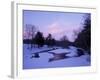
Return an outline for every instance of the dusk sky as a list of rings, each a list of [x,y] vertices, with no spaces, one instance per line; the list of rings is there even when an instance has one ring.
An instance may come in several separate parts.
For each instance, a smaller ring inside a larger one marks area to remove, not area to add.
[[[25,10],[23,11],[24,27],[24,34],[27,35],[27,33],[25,31],[26,27],[24,26],[27,24],[35,25],[38,31],[39,30],[41,32],[43,32],[44,37],[48,37],[47,36],[49,33],[52,34],[53,38],[55,38],[57,40],[61,39],[62,36],[67,36],[67,37],[70,42],[74,42],[75,40],[78,36],[78,35],[84,28],[82,25],[82,24],[84,21],[84,16],[89,13],[79,13],[71,12],[73,13],[69,12],[58,12],[42,11],[37,11]],[[77,35],[75,35],[75,32],[77,32]]]

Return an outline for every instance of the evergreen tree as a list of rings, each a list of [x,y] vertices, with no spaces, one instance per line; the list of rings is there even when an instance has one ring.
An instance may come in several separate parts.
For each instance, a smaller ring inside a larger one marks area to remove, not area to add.
[[[84,30],[79,34],[77,39],[76,40],[75,45],[76,43],[76,46],[80,47],[86,50],[86,52],[87,50],[90,55],[91,43],[91,18],[90,14],[88,14],[83,18],[85,18],[84,22],[82,26],[84,27]]]
[[[51,34],[48,34],[47,38],[46,39],[46,44],[49,46],[47,47],[52,47],[55,43],[55,39],[53,39]]]
[[[42,33],[38,31],[34,38],[35,42],[35,44],[39,45],[37,46],[39,47],[43,47],[44,43],[44,38]]]

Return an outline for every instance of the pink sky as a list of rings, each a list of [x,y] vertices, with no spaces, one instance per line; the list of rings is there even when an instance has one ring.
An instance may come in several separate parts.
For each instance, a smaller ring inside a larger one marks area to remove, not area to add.
[[[67,36],[68,40],[71,42],[74,42],[78,36],[78,35],[84,28],[79,25],[76,26],[75,28],[74,26],[71,25],[62,25],[62,24],[55,22],[47,26],[47,28],[45,29],[44,35],[46,37],[50,32],[54,38],[56,38],[58,40],[61,39],[61,37],[63,37],[63,36]],[[75,31],[77,32],[77,35],[75,35],[75,33],[74,33]],[[66,26],[66,27],[63,27],[63,26]],[[68,26],[70,26],[69,28]],[[67,27],[67,28],[66,27]],[[65,35],[64,35],[65,34]]]
[[[84,28],[82,25],[83,21],[84,23],[84,18],[83,16],[89,13],[82,13],[68,12],[64,13],[66,12],[56,12],[50,11],[52,12],[48,11],[38,11],[24,10],[23,14],[24,18],[24,38],[27,38],[29,34],[30,35],[31,35],[30,30],[28,34],[26,31],[27,30],[25,26],[27,24],[35,25],[35,26],[37,29],[38,30],[43,33],[44,37],[47,37],[48,34],[52,34],[53,38],[55,38],[57,40],[61,39],[63,36],[67,36],[67,38],[70,42],[74,42],[78,36],[78,35]],[[31,36],[30,37],[31,39]]]

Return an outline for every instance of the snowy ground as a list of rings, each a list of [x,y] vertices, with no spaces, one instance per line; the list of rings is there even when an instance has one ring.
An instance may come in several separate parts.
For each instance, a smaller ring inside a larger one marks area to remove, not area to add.
[[[71,46],[69,46],[71,47],[67,49],[67,48],[65,49],[57,47],[53,47],[56,48],[57,48],[57,49],[46,52],[39,53],[40,58],[39,56],[39,58],[34,58],[36,57],[31,58],[34,53],[38,52],[53,49],[51,48],[47,48],[49,47],[45,46],[41,48],[32,48],[32,50],[27,48],[29,46],[26,44],[24,44],[23,49],[24,47],[23,52],[23,69],[28,69],[43,68],[48,68],[63,67],[73,67],[86,66],[90,66],[91,61],[90,63],[89,58],[91,57],[87,54],[83,55],[79,57],[75,57],[77,56],[77,51],[76,49],[78,48]],[[71,58],[68,58],[57,60],[50,62],[49,61],[50,58],[54,57],[54,55],[47,52],[53,52],[57,54],[66,53],[64,52],[69,53],[65,55],[68,56]]]

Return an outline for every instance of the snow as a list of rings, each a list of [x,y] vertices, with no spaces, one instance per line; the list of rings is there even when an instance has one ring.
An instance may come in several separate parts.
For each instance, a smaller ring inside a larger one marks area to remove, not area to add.
[[[77,56],[78,55],[77,52],[77,48],[73,46],[69,46],[70,54],[67,54],[67,56],[74,57],[72,56]]]
[[[48,51],[50,52],[54,52],[58,54],[62,53],[66,53],[64,52],[69,53],[70,52],[69,49],[55,49],[57,50]]]
[[[77,48],[73,46],[69,46],[71,47],[64,49],[66,48],[62,49],[64,48],[60,48],[54,47],[58,49],[54,50],[53,50],[46,52],[39,53],[40,58],[39,56],[39,58],[34,58],[36,57],[31,58],[35,51],[36,52],[37,52],[45,50],[51,49],[53,48],[49,48],[45,46],[41,48],[32,48],[32,50],[27,48],[28,45],[26,44],[24,44],[23,49],[24,47],[23,52],[23,69],[33,69],[44,68],[48,68],[63,67],[73,67],[86,66],[90,66],[90,62],[91,63],[88,59],[91,57],[88,55],[86,55],[86,54],[79,57],[76,57],[77,53]],[[64,52],[69,53],[65,55],[68,56],[71,58],[68,58],[57,60],[50,62],[49,63],[49,59],[54,57],[54,55],[47,52],[54,52],[58,54],[62,53],[66,53]]]

